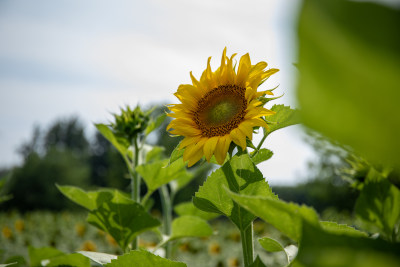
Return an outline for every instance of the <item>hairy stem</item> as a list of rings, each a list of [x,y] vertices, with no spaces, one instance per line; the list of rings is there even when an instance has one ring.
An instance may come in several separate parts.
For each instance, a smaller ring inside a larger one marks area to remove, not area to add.
[[[240,230],[242,246],[243,253],[244,265],[246,267],[250,266],[252,264],[254,260],[254,255],[253,257],[254,252],[253,243],[253,223],[251,223],[246,229],[242,229]]]
[[[134,154],[134,160],[132,161],[130,174],[131,172],[131,197],[135,202],[140,203],[140,178],[138,174],[135,169],[136,168],[138,164],[139,152],[139,147],[137,142],[137,138],[134,138],[132,142],[133,142]],[[134,250],[138,248],[138,238],[136,237],[132,242],[132,250]]]
[[[161,198],[161,202],[163,211],[163,234],[166,235],[170,235],[171,233],[172,212],[172,199],[171,199],[169,194],[167,185],[163,185],[159,190]],[[166,251],[166,258],[171,258],[172,250],[171,244],[172,243],[168,242],[165,247]]]

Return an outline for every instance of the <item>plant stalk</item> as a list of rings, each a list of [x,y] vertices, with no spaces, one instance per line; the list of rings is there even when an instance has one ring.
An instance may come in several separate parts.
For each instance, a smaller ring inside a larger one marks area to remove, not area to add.
[[[136,168],[138,164],[139,152],[139,147],[137,142],[137,138],[134,138],[132,142],[133,142],[134,154],[134,160],[132,161],[130,174],[131,172],[131,197],[135,202],[140,203],[140,178],[138,174],[135,169]],[[138,239],[136,236],[135,238],[132,242],[132,250],[134,250],[138,248]]]
[[[254,259],[253,234],[253,221],[246,229],[240,230],[242,246],[243,254],[244,266],[247,267],[251,265],[253,263]]]
[[[169,194],[167,185],[163,185],[159,190],[160,191],[161,201],[163,212],[163,234],[169,236],[171,233],[172,212],[172,202]],[[166,258],[171,258],[172,254],[172,250],[171,243],[169,242],[165,245],[166,253]]]

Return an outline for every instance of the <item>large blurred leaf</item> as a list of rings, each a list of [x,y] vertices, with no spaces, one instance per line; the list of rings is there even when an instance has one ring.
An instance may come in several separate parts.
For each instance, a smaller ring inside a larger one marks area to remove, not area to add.
[[[400,266],[400,244],[389,243],[379,239],[372,239],[364,237],[358,237],[334,234],[325,232],[321,228],[315,227],[305,222],[303,226],[301,247],[299,247],[299,251],[293,266],[322,267],[342,267],[346,266],[357,267],[393,267]]]
[[[299,46],[299,69],[298,96],[301,107],[303,122],[308,126],[344,144],[349,145],[375,162],[384,162],[399,166],[400,158],[398,154],[400,150],[400,107],[399,103],[400,95],[399,85],[400,61],[400,9],[394,9],[374,3],[338,0],[334,1],[320,0],[305,0],[303,6],[300,17],[298,32]]]
[[[160,225],[160,222],[149,215],[141,205],[126,197],[117,191],[112,194],[112,198],[105,199],[95,210],[91,210],[86,221],[108,233],[116,240],[124,251],[127,246],[135,237],[135,236],[144,231]]]
[[[64,253],[54,248],[50,247],[34,248],[36,247],[29,247],[28,251],[29,255],[30,265],[33,266],[41,266],[41,261],[44,260],[59,256],[64,255]]]
[[[241,206],[256,216],[259,217],[272,225],[286,235],[296,241],[299,241],[301,237],[302,225],[303,221],[307,221],[315,225],[319,224],[318,216],[314,209],[303,205],[302,206],[292,203],[285,202],[276,198],[261,196],[251,196],[241,195],[228,191],[230,197]]]
[[[45,247],[39,248],[29,247],[30,266],[52,266],[50,267],[57,266],[65,266],[65,267],[69,266],[74,267],[74,266],[85,267],[90,267],[90,260],[82,255],[78,254],[66,254],[54,248],[49,247]]]
[[[370,226],[371,222],[375,226],[379,228],[378,230],[389,240],[396,241],[396,237],[400,222],[400,190],[386,179],[380,176],[378,172],[371,168],[367,176],[366,181],[359,197],[357,200],[355,208],[356,214],[363,220],[364,224]]]
[[[197,208],[209,212],[213,212],[222,214],[228,217],[237,225],[239,229],[244,229],[255,219],[254,215],[240,207],[232,201],[225,188],[229,188],[232,192],[248,195],[254,195],[272,197],[276,197],[272,192],[268,184],[265,180],[262,174],[253,163],[247,154],[244,154],[239,156],[235,156],[214,172],[208,177],[205,183],[201,186],[193,199],[193,202]]]
[[[201,218],[205,220],[210,220],[215,218],[219,216],[219,214],[207,212],[203,211],[199,209],[191,202],[184,202],[174,206],[174,210],[177,214],[181,216],[186,215],[196,216]]]
[[[155,255],[149,252],[141,250],[142,251],[131,251],[128,253],[118,257],[116,260],[113,260],[108,264],[104,266],[109,267],[133,267],[131,266],[140,267],[161,267],[159,266],[168,267],[186,267],[186,263],[172,261]]]
[[[320,221],[320,225],[325,232],[336,234],[343,234],[348,236],[361,237],[367,237],[367,234],[356,229],[350,226],[342,224],[339,224],[335,222],[324,221]]]

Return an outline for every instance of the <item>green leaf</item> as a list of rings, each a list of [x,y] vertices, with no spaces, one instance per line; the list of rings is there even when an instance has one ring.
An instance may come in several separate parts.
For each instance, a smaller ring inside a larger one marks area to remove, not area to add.
[[[225,189],[228,188],[234,192],[246,195],[255,195],[276,197],[272,192],[268,184],[261,173],[251,160],[247,154],[243,154],[239,156],[235,156],[214,172],[208,177],[205,183],[201,186],[193,199],[193,202],[196,207],[207,212],[214,212],[222,214],[228,217],[237,225],[239,229],[244,229],[255,219],[254,215],[241,208],[235,203],[232,200]]]
[[[274,105],[271,109],[271,110],[276,112],[276,114],[269,116],[266,117],[267,122],[269,126],[269,128],[267,132],[268,135],[273,132],[277,130],[282,128],[300,123],[300,120],[299,115],[297,110],[292,109],[288,106],[285,106],[282,104],[278,105]]]
[[[186,267],[185,263],[172,261],[155,255],[149,252],[141,250],[142,251],[131,251],[128,253],[118,257],[116,260],[111,260],[113,261],[105,266],[107,267],[133,267],[131,266],[140,267],[157,267],[161,266],[166,267]]]
[[[39,248],[29,247],[28,251],[30,260],[30,266],[69,266],[90,267],[90,263],[89,259],[88,259],[83,256],[79,254],[66,254],[54,248],[50,247],[45,247]]]
[[[171,230],[172,228],[172,232],[169,240],[172,240],[185,237],[206,237],[212,235],[213,231],[209,224],[204,220],[198,217],[194,216],[185,215],[177,218],[173,220]]]
[[[183,157],[184,149],[179,149],[180,143],[179,143],[172,152],[170,158],[168,165],[172,164],[174,162]],[[183,159],[182,160],[183,162]]]
[[[64,186],[56,185],[59,190],[63,194],[68,198],[79,205],[89,210],[93,210],[100,206],[104,201],[108,201],[113,198],[114,193],[118,191],[119,194],[126,194],[114,189],[103,189],[95,191],[85,191],[78,187],[72,186]]]
[[[302,226],[303,221],[307,221],[315,225],[319,225],[318,216],[314,209],[303,205],[302,206],[292,203],[285,202],[276,198],[257,196],[251,196],[239,195],[231,191],[227,191],[231,198],[241,206],[270,224],[289,237],[298,242],[301,236]]]
[[[382,177],[375,169],[371,168],[367,175],[366,181],[361,192],[359,197],[356,202],[355,209],[357,216],[363,220],[364,224],[368,225],[372,224],[380,229],[377,229],[388,239],[394,241],[395,237],[396,229],[398,229],[400,221],[400,190],[386,179]]]
[[[159,160],[163,159],[162,158],[162,154],[165,149],[164,147],[156,146],[154,146],[146,155],[146,160],[145,162],[147,163]]]
[[[117,149],[125,159],[128,151],[129,143],[125,139],[124,142],[120,139],[116,137],[112,131],[107,125],[103,124],[95,124],[95,126],[102,135]]]
[[[150,133],[156,129],[163,123],[167,116],[165,113],[163,113],[155,119],[156,120],[151,119],[147,127],[146,126],[145,135],[151,134]]]
[[[277,241],[271,238],[265,237],[258,239],[258,240],[260,244],[266,251],[270,252],[274,252],[285,251],[281,244]]]
[[[160,222],[149,215],[141,205],[126,197],[117,191],[112,194],[112,198],[105,199],[95,210],[90,211],[87,220],[89,223],[110,234],[118,243],[123,250],[124,250],[131,241],[140,233],[144,231],[160,225]]]
[[[362,232],[350,226],[342,224],[339,224],[335,222],[323,221],[321,221],[320,224],[322,228],[325,232],[336,234],[343,234],[348,236],[361,237],[367,237],[368,235],[364,232]]]
[[[0,267],[12,266],[13,265],[18,266],[14,264],[17,264],[19,262],[11,262],[13,263],[1,264],[0,263]]]
[[[78,187],[72,186],[64,186],[56,185],[60,192],[68,198],[74,202],[88,209],[88,210],[92,210],[96,208],[95,198],[94,200],[87,192]]]
[[[299,40],[299,66],[298,97],[302,115],[302,120],[306,125],[343,144],[350,146],[373,162],[378,163],[386,163],[393,166],[400,166],[399,152],[400,148],[400,107],[399,103],[400,95],[399,84],[400,62],[400,36],[398,26],[400,22],[400,9],[382,5],[377,3],[368,3],[356,1],[332,1],[306,0],[303,5],[299,20],[298,36]]]
[[[49,259],[49,263],[44,266],[55,267],[59,266],[68,267],[66,266],[75,267],[90,267],[90,260],[84,256],[83,255],[74,253],[75,254],[66,254],[56,257]]]
[[[299,247],[299,251],[295,261],[301,264],[293,266],[322,267],[341,267],[345,266],[360,267],[393,267],[400,266],[400,256],[398,252],[400,251],[400,244],[386,242],[380,239],[372,239],[364,237],[358,237],[334,234],[325,232],[321,228],[313,226],[305,222],[303,225],[301,246]]]
[[[176,179],[170,182],[171,188],[175,193],[185,187],[189,182],[195,178],[195,176],[193,173],[186,171],[185,172],[181,172],[183,173]]]
[[[30,263],[30,266],[42,266],[41,262],[48,259],[64,255],[64,253],[54,248],[50,247],[45,247],[39,248],[29,247],[28,251]]]
[[[78,253],[79,253],[95,262],[100,264],[103,265],[109,263],[114,259],[117,259],[117,256],[115,255],[108,254],[104,253],[87,251],[78,251]]]
[[[251,158],[254,163],[256,165],[269,159],[273,156],[273,152],[265,148],[262,148],[256,153],[254,157]],[[257,151],[255,151],[251,153],[255,153]]]
[[[171,165],[167,166],[168,160],[165,160],[158,161],[148,164],[140,165],[135,169],[141,176],[144,180],[150,192],[154,192],[157,189],[163,185],[168,183],[173,180],[183,176],[188,175],[183,161],[174,161]]]
[[[190,215],[199,217],[205,220],[210,220],[215,218],[219,216],[219,214],[212,213],[203,211],[199,209],[191,202],[184,202],[177,205],[175,205],[174,210],[179,216]]]
[[[249,267],[266,267],[266,266],[261,260],[259,256],[257,255],[256,259],[254,261]]]

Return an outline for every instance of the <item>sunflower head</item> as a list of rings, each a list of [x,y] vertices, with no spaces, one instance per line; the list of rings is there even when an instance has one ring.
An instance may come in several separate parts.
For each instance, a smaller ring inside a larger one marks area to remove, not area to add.
[[[240,58],[237,70],[233,63],[235,54],[227,58],[225,48],[223,52],[220,67],[213,72],[210,65],[211,56],[208,60],[206,69],[198,80],[190,73],[192,84],[181,84],[175,94],[181,103],[169,105],[171,111],[168,115],[174,118],[167,128],[172,134],[185,136],[180,145],[180,149],[186,148],[183,155],[184,162],[188,161],[188,167],[192,166],[204,156],[208,162],[214,154],[218,164],[223,164],[229,148],[232,142],[244,150],[246,149],[246,137],[252,141],[253,127],[269,127],[261,117],[274,114],[274,112],[263,107],[263,103],[257,99],[265,94],[272,95],[272,90],[257,91],[259,85],[264,82],[267,78],[278,71],[278,69],[266,69],[268,63],[262,62],[252,65],[248,53]]]

